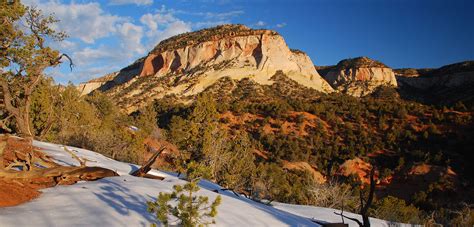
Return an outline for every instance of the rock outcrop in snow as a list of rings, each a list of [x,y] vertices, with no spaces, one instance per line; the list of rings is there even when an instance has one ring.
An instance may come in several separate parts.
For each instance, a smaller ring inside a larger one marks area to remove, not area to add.
[[[160,42],[145,58],[139,60],[130,66],[117,73],[113,79],[100,85],[98,89],[106,91],[118,100],[119,104],[127,110],[132,111],[148,101],[168,95],[175,95],[179,97],[196,95],[220,79],[226,77],[236,80],[248,78],[260,84],[273,84],[271,77],[275,75],[277,71],[281,71],[291,79],[302,85],[324,92],[330,92],[334,90],[316,71],[310,58],[303,52],[289,49],[282,36],[272,30],[254,30],[241,25],[224,25],[195,32],[182,34]],[[95,81],[83,84],[83,95],[89,92],[100,84]]]
[[[363,96],[371,93],[378,87],[384,85],[397,87],[397,82],[393,70],[384,64],[365,57],[357,57],[359,58],[348,59],[340,61],[335,67],[326,67],[320,69],[324,77],[335,90],[357,97]]]

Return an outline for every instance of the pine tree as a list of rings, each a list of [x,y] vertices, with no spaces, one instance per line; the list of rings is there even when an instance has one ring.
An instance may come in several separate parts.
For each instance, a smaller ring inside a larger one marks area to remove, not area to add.
[[[205,196],[200,196],[194,195],[201,189],[198,185],[201,178],[209,176],[209,169],[206,167],[195,162],[188,163],[187,176],[189,182],[183,185],[176,185],[172,188],[175,190],[171,193],[166,193],[160,192],[156,201],[154,202],[148,202],[148,211],[155,214],[157,219],[164,225],[167,226],[170,224],[169,217],[171,215],[178,219],[180,225],[187,227],[202,226],[216,223],[213,218],[217,216],[217,208],[221,202],[221,196],[217,196],[215,200],[209,205],[209,198]],[[156,224],[152,224],[152,226],[156,226]]]

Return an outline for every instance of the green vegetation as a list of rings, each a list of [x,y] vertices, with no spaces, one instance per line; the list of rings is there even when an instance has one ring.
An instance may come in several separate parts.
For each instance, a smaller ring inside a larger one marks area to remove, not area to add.
[[[372,95],[361,99],[337,94],[325,95],[298,85],[277,74],[273,79],[278,82],[271,86],[262,86],[247,80],[237,81],[229,92],[215,92],[213,87],[208,88],[192,105],[170,104],[177,101],[170,97],[158,101],[154,104],[158,117],[159,126],[168,132],[168,139],[179,146],[180,150],[189,154],[189,159],[208,164],[213,163],[212,180],[220,184],[248,195],[255,199],[303,204],[320,204],[313,192],[316,184],[309,173],[301,170],[283,170],[282,165],[283,161],[296,162],[306,162],[314,167],[331,181],[335,180],[343,184],[352,184],[353,178],[338,175],[338,167],[347,160],[361,157],[380,167],[379,176],[384,177],[395,177],[395,183],[408,174],[410,168],[420,163],[443,167],[451,167],[467,183],[472,176],[472,168],[466,160],[473,158],[470,149],[472,145],[472,113],[468,112],[469,106],[456,105],[448,108],[424,105],[400,99],[393,88],[381,88]],[[453,202],[447,203],[439,199],[440,195],[447,195],[460,189],[460,185],[455,185],[448,179],[431,186],[429,190],[419,188],[427,194],[413,199],[417,192],[395,193],[394,196],[402,196],[407,205],[395,200],[385,200],[382,194],[376,194],[375,207],[370,214],[383,216],[383,206],[407,206],[409,211],[415,204],[420,211],[419,219],[413,219],[412,223],[420,223],[431,210],[437,212],[441,207],[450,206],[454,209],[459,209]],[[236,160],[249,159],[244,163],[253,163],[244,174],[230,178],[225,176],[233,168],[238,168],[237,173],[244,172],[239,164],[227,169],[223,163],[233,166],[232,162],[226,160],[228,152],[243,155]],[[345,210],[358,211],[358,188],[351,187],[351,193],[343,198],[354,198],[344,205]],[[244,153],[232,151],[232,141],[237,136],[246,138]],[[238,182],[251,178],[244,186],[237,187],[231,182]],[[221,80],[219,86],[225,86],[233,81]],[[402,214],[394,219],[405,220]],[[460,202],[466,198],[455,197]],[[247,150],[256,150],[264,153],[252,152]],[[337,209],[342,205],[334,203]]]
[[[221,202],[221,196],[217,196],[215,200],[208,206],[209,198],[205,196],[197,196],[194,194],[200,190],[198,184],[201,178],[206,176],[209,172],[208,168],[194,162],[190,162],[187,167],[187,179],[189,182],[183,185],[176,185],[172,188],[175,190],[171,193],[166,193],[160,192],[156,202],[148,202],[148,211],[156,214],[156,218],[165,226],[169,226],[169,215],[172,215],[179,220],[179,225],[186,227],[202,226],[210,224],[215,224],[215,220],[211,219],[217,216],[217,208]],[[177,204],[173,203],[175,200]],[[154,223],[152,226],[156,226]]]
[[[152,137],[157,132],[158,128],[156,124],[156,114],[152,108],[145,108],[133,115],[128,116],[120,111],[111,101],[108,97],[98,91],[88,96],[81,96],[78,90],[72,84],[65,87],[54,85],[52,79],[44,79],[39,84],[37,90],[32,94],[31,115],[35,134],[37,138],[57,143],[80,147],[87,149],[94,150],[114,159],[124,161],[135,163],[142,163],[145,150],[144,139]],[[132,126],[138,127],[138,130],[132,130]],[[37,133],[41,131],[45,133]]]
[[[2,20],[0,24],[0,86],[2,90],[2,114],[0,122],[0,128],[6,131],[15,131],[19,134],[26,137],[30,137],[34,136],[33,127],[30,116],[32,95],[36,89],[39,82],[45,78],[44,73],[46,69],[60,65],[62,57],[69,58],[68,56],[57,51],[48,46],[47,41],[58,42],[63,40],[66,36],[64,33],[55,31],[51,25],[57,21],[51,16],[44,16],[41,11],[34,8],[26,7],[18,1],[2,1],[0,4],[0,13]],[[48,128],[36,128],[36,130],[41,130],[38,134],[43,134],[42,130],[48,130]],[[21,19],[25,24],[24,28],[19,26]]]
[[[166,97],[157,101],[151,106],[129,116],[122,113],[104,94],[95,93],[82,98],[72,85],[61,87],[54,85],[52,80],[45,79],[40,82],[32,97],[32,107],[31,116],[35,132],[46,131],[43,135],[36,135],[45,140],[91,149],[118,160],[141,163],[145,149],[143,140],[157,135],[156,131],[160,128],[159,137],[175,144],[181,153],[170,170],[184,172],[192,162],[207,166],[208,175],[203,177],[256,200],[327,206],[356,212],[360,209],[359,196],[360,185],[357,177],[340,175],[339,166],[347,160],[359,157],[377,166],[379,179],[392,177],[394,183],[402,182],[412,167],[424,163],[441,169],[450,167],[464,185],[459,184],[447,177],[432,181],[414,191],[403,192],[390,190],[391,184],[387,185],[388,194],[401,199],[385,198],[387,194],[377,193],[370,215],[382,218],[420,223],[433,215],[433,221],[446,223],[446,217],[459,217],[449,212],[465,209],[456,205],[454,201],[470,203],[471,196],[461,196],[471,183],[473,168],[467,160],[472,160],[471,146],[473,134],[471,106],[460,103],[450,107],[429,106],[400,99],[392,88],[381,88],[371,96],[360,99],[343,95],[325,95],[300,86],[278,73],[273,79],[278,82],[270,86],[260,86],[248,80],[237,81],[227,93],[217,92],[211,87],[189,104],[183,104],[174,97]],[[318,185],[309,171],[283,168],[285,162],[305,162],[326,177],[331,185]],[[400,213],[389,216],[390,207],[399,207]],[[175,195],[182,193],[191,188],[176,188]],[[406,214],[417,212],[416,218],[408,220]],[[162,202],[172,198],[164,195],[157,200]],[[221,80],[223,86],[233,81]],[[136,126],[139,130],[131,130],[130,126]],[[449,201],[443,200],[448,195]]]
[[[198,31],[185,33],[171,37],[171,38],[161,41],[150,53],[158,53],[170,50],[176,50],[188,46],[207,41],[216,40],[221,39],[225,37],[233,37],[240,36],[257,35],[266,34],[273,35],[277,35],[278,33],[274,31],[264,30],[257,30],[251,29],[243,25],[228,24],[224,25],[220,25],[215,27],[203,29]]]
[[[339,62],[336,66],[336,68],[340,69],[357,68],[368,68],[375,67],[388,68],[388,66],[387,66],[381,62],[374,60],[371,59],[367,57],[358,57],[356,58],[346,59]]]
[[[389,196],[377,201],[372,212],[376,217],[389,221],[418,224],[423,222],[424,218],[422,213],[419,209],[412,205],[407,205],[405,201],[391,196]]]
[[[381,88],[371,96],[360,98],[334,94],[325,95],[298,85],[282,75],[277,74],[273,79],[277,82],[270,86],[262,86],[247,80],[237,81],[227,93],[217,92],[211,87],[189,104],[183,104],[172,97],[166,97],[130,116],[124,114],[103,94],[97,92],[83,98],[72,84],[64,87],[55,85],[51,79],[42,79],[32,95],[31,117],[35,134],[43,140],[91,149],[118,160],[141,164],[145,150],[144,139],[158,135],[179,147],[180,154],[171,170],[183,172],[193,162],[207,166],[208,175],[203,177],[256,200],[327,206],[355,212],[359,210],[358,187],[353,176],[346,177],[339,174],[339,166],[347,160],[358,157],[377,165],[380,179],[391,176],[394,182],[408,176],[409,168],[422,163],[443,168],[451,168],[465,185],[460,185],[448,177],[433,181],[413,192],[390,191],[390,185],[386,185],[389,195],[400,198],[394,199],[377,193],[370,215],[382,218],[419,223],[432,216],[436,222],[451,223],[446,221],[447,217],[463,218],[452,213],[467,208],[456,206],[462,201],[470,203],[471,196],[461,196],[471,183],[473,168],[470,164],[473,131],[471,105],[459,103],[450,107],[429,106],[400,99],[392,88]],[[317,183],[309,171],[283,168],[283,162],[305,162],[324,175],[333,186],[327,188]],[[178,188],[175,192],[176,196],[187,191],[197,189],[192,187]],[[400,213],[389,216],[390,207],[399,207]],[[174,198],[164,195],[157,200],[163,202]],[[417,212],[416,218],[408,220],[406,214]],[[235,82],[223,79],[220,86]],[[129,126],[136,126],[139,130],[132,130]],[[449,195],[450,201],[442,200]]]

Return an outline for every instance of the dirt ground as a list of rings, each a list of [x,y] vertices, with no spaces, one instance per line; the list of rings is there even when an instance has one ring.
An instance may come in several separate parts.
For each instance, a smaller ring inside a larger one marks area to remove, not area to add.
[[[19,181],[11,181],[3,179],[0,179],[0,207],[4,207],[15,206],[29,201],[38,197],[42,193],[38,190],[41,188],[37,185],[33,185],[28,183],[23,183]]]

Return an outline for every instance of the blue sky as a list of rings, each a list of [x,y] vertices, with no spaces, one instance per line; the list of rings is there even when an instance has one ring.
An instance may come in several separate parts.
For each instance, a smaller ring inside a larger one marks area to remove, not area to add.
[[[226,23],[240,23],[255,28],[266,28],[275,30],[283,35],[289,47],[306,51],[316,65],[332,65],[343,59],[360,56],[367,56],[381,61],[394,68],[407,67],[435,67],[466,60],[474,60],[474,1],[470,0],[246,0],[125,0],[93,1],[25,0],[24,3],[36,6],[47,13],[53,13],[61,20],[56,27],[67,32],[71,37],[62,43],[52,45],[73,56],[76,66],[71,73],[66,65],[49,72],[59,83],[79,83],[121,69],[146,53],[161,40],[180,33]]]

